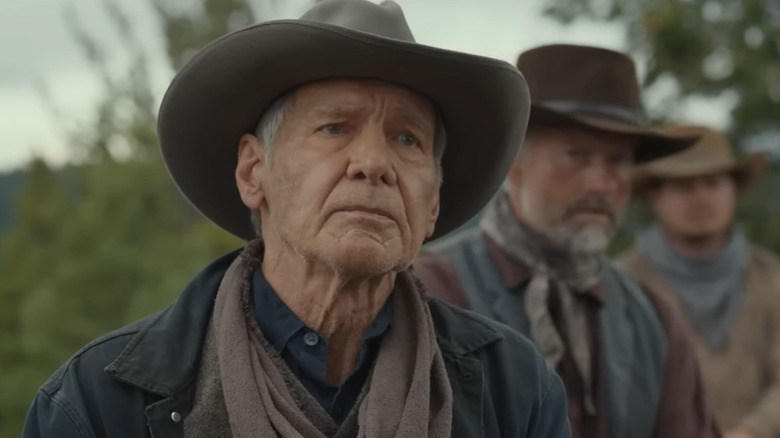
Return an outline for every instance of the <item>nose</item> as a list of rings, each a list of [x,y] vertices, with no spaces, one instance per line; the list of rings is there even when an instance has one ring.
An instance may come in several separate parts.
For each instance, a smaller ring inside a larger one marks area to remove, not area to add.
[[[690,191],[693,197],[697,199],[706,201],[710,199],[714,191],[713,187],[703,180],[695,180],[691,185]]]
[[[387,137],[381,126],[367,126],[355,137],[350,148],[350,159],[346,174],[352,180],[364,180],[373,185],[396,185],[397,175],[392,163],[392,150]]]
[[[624,169],[619,165],[615,165],[604,159],[595,159],[586,171],[585,188],[590,191],[598,193],[613,193],[618,191],[630,178],[630,169]]]

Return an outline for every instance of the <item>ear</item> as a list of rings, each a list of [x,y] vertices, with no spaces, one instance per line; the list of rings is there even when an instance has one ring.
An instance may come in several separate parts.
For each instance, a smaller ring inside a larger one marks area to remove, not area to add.
[[[514,161],[507,177],[507,179],[511,186],[514,187],[518,186],[522,178],[524,163],[530,159],[530,151],[523,148],[530,148],[530,145],[526,144],[517,153]]]
[[[235,174],[237,187],[243,202],[251,210],[259,210],[265,199],[265,195],[262,185],[268,170],[266,165],[263,145],[259,141],[257,137],[251,134],[244,134],[239,141],[237,164]]]
[[[427,219],[427,227],[426,238],[429,238],[433,233],[435,229],[435,225],[440,211],[440,195],[438,190],[435,195],[429,217]]]

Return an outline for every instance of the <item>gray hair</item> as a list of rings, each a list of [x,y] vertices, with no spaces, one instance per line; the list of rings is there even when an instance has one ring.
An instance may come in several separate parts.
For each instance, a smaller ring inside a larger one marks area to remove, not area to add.
[[[277,135],[286,115],[289,111],[292,105],[295,92],[295,88],[276,98],[268,107],[263,114],[255,130],[255,135],[259,138],[263,145],[266,163],[271,157],[271,152]]]
[[[255,130],[255,135],[259,138],[263,145],[265,162],[269,164],[272,157],[272,152],[278,132],[285,118],[291,107],[295,96],[297,88],[286,92],[274,100],[264,112],[259,121]],[[441,175],[441,162],[446,146],[446,130],[442,118],[437,110],[434,137],[434,156],[437,168],[440,174],[439,178],[441,183],[443,175]],[[258,236],[261,236],[261,217],[259,211],[255,210],[250,210],[250,218],[253,226]]]

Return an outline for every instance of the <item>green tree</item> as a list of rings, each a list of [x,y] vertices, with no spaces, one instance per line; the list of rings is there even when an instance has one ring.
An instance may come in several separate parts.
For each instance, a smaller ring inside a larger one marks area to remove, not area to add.
[[[67,201],[57,177],[42,160],[34,160],[27,170],[26,185],[17,202],[15,210],[18,217],[15,232],[4,237],[0,245],[3,251],[0,261],[0,300],[3,304],[0,309],[0,436],[11,436],[15,430],[18,437],[18,425],[27,408],[18,401],[30,399],[28,366],[36,366],[20,339],[23,332],[24,319],[21,310],[31,290],[52,262],[48,257],[56,244],[57,230],[61,212],[65,210]]]
[[[0,303],[0,430],[0,438],[19,436],[26,412],[38,386],[66,359],[91,339],[172,303],[192,276],[218,255],[241,246],[241,242],[201,217],[183,198],[170,180],[157,148],[155,97],[151,87],[147,55],[136,39],[133,26],[117,2],[104,1],[105,10],[132,56],[131,66],[120,76],[110,74],[108,56],[99,39],[80,23],[74,8],[64,10],[76,37],[105,92],[91,125],[68,131],[64,137],[72,147],[77,164],[56,172],[39,159],[28,167],[25,186],[17,201],[15,227],[0,237]],[[171,68],[178,69],[192,53],[213,38],[255,20],[249,0],[202,0],[186,10],[176,9],[178,1],[150,0],[159,15]]]

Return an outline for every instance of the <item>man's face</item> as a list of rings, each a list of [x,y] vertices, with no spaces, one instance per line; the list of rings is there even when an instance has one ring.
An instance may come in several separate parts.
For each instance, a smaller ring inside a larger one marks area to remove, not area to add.
[[[244,135],[240,149],[237,176],[244,201],[250,209],[261,210],[262,232],[267,251],[274,247],[293,251],[307,260],[320,262],[336,270],[372,275],[405,268],[417,253],[424,239],[432,234],[439,209],[440,174],[434,157],[435,111],[430,102],[418,95],[398,86],[376,82],[333,80],[308,84],[298,89],[278,131],[269,162],[264,162],[262,147],[254,136]],[[248,178],[240,177],[242,163],[250,169]],[[242,190],[242,179],[254,180]]]
[[[737,192],[734,180],[728,173],[717,173],[708,175],[685,178],[677,178],[664,180],[659,187],[653,190],[649,196],[650,205],[659,221],[668,232],[687,238],[704,238],[725,232],[730,226],[733,220],[736,203]]]
[[[513,207],[518,217],[531,227],[567,250],[577,253],[598,253],[606,248],[630,196],[630,183],[636,137],[599,131],[571,124],[556,126],[533,127],[510,173],[509,184]]]

